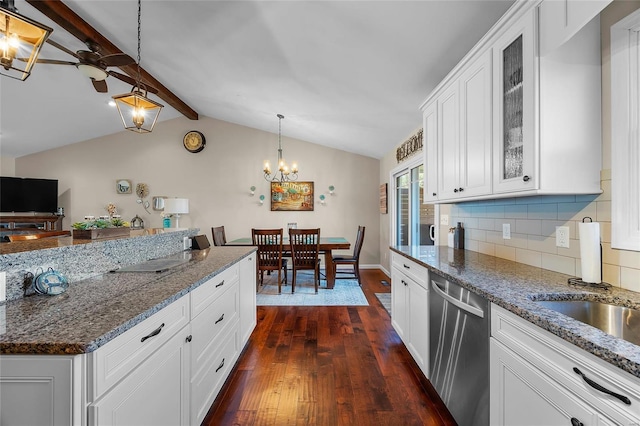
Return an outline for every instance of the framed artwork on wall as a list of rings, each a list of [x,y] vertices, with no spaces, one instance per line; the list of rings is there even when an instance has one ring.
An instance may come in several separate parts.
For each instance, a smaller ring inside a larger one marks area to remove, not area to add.
[[[386,214],[388,213],[387,194],[387,184],[385,183],[380,186],[380,213],[382,214]]]
[[[131,194],[132,192],[132,184],[131,180],[127,179],[118,179],[116,182],[116,192],[119,194]]]
[[[302,182],[271,182],[271,211],[314,211],[314,182],[310,181]]]

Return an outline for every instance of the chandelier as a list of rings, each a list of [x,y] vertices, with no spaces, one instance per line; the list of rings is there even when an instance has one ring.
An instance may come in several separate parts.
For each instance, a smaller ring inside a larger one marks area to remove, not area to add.
[[[277,159],[278,168],[276,172],[272,172],[268,161],[265,161],[263,171],[265,180],[275,182],[280,182],[293,181],[297,180],[298,174],[298,168],[296,163],[293,163],[291,169],[287,166],[282,154],[281,133],[281,121],[285,117],[281,114],[276,114],[279,120],[278,139],[278,161]]]
[[[141,73],[140,69],[141,55],[141,0],[138,0],[137,65],[137,73],[136,84],[132,89],[130,93],[113,96],[125,129],[140,133],[147,133],[152,131],[163,105],[148,98],[146,86],[141,81]]]

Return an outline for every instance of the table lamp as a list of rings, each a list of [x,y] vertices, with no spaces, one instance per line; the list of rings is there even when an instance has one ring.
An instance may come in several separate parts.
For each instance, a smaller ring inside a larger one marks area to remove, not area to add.
[[[182,198],[168,198],[164,200],[164,210],[165,214],[170,214],[175,217],[175,227],[179,229],[179,218],[181,214],[189,214],[189,200]]]

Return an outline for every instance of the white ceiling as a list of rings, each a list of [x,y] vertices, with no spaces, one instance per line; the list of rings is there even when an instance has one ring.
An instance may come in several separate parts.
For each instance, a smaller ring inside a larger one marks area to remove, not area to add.
[[[277,133],[277,112],[286,116],[281,125],[283,135],[380,159],[421,126],[420,104],[437,84],[514,2],[505,0],[427,1],[160,1],[144,0],[142,6],[142,66],[202,116],[207,116],[271,132]],[[108,77],[109,94],[100,94],[94,91],[90,81],[72,66],[37,64],[29,78],[24,82],[0,76],[0,155],[14,158],[122,131],[122,125],[115,109],[106,105],[111,96],[130,91],[131,87],[112,77]],[[63,0],[68,6],[121,49],[135,58],[137,46],[137,5],[135,1]],[[15,0],[19,13],[55,28],[51,38],[74,51],[87,48],[81,42],[59,27],[23,0]],[[40,53],[42,58],[74,61],[75,59],[47,44]],[[174,108],[165,106],[160,115],[160,121],[181,116]]]

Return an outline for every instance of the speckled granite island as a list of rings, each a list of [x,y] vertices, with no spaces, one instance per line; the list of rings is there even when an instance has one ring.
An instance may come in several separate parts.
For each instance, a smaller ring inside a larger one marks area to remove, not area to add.
[[[525,419],[530,424],[640,424],[640,346],[613,336],[593,327],[540,305],[537,301],[569,300],[596,301],[640,309],[640,294],[619,288],[601,289],[567,284],[570,276],[474,252],[437,246],[405,247],[391,247],[393,273],[415,273],[414,268],[423,269],[422,273],[433,272],[491,301],[490,374],[490,424],[501,425],[517,424]],[[429,350],[427,345],[421,349],[420,342],[411,341],[408,346],[417,363],[429,378],[428,366],[425,370],[420,361]],[[638,318],[631,312],[622,320],[640,327]],[[423,276],[424,290],[429,291],[426,276]]]
[[[253,330],[256,320],[255,247],[213,247],[203,250],[182,250],[182,234],[154,239],[134,238],[73,247],[91,255],[84,257],[63,247],[2,256],[3,266],[12,273],[30,263],[32,268],[37,257],[43,265],[50,264],[74,277],[67,291],[59,296],[36,295],[16,298],[0,305],[0,348],[1,424],[169,424],[200,424]],[[185,261],[163,272],[108,272],[131,263],[132,258],[140,262],[157,257],[167,244],[173,253],[159,257]],[[82,264],[93,259],[102,266],[103,273],[92,272],[88,279],[83,275]],[[128,256],[113,256],[111,251],[126,250]],[[189,230],[185,235],[195,235],[196,230]]]

